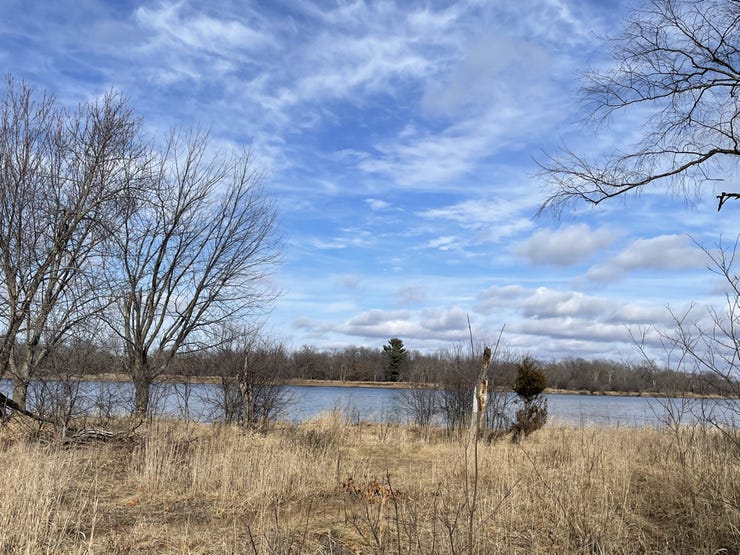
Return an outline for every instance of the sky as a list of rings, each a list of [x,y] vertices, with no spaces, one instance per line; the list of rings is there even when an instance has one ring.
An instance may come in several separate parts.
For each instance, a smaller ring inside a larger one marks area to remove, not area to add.
[[[265,331],[295,350],[310,345],[322,350],[356,346],[379,348],[394,336],[402,339],[407,349],[432,352],[469,344],[469,322],[476,343],[501,342],[508,352],[553,360],[574,357],[635,360],[634,337],[644,337],[650,353],[660,353],[659,330],[672,328],[672,315],[722,302],[721,285],[700,248],[735,241],[740,203],[729,201],[718,214],[715,195],[733,188],[733,179],[702,189],[691,202],[658,189],[593,207],[580,204],[558,215],[536,213],[546,194],[537,164],[565,144],[577,152],[595,156],[633,143],[642,121],[633,113],[598,129],[585,127],[578,92],[584,70],[608,67],[609,53],[601,38],[616,32],[631,6],[619,0],[315,1],[204,0],[200,1],[0,0],[0,69],[71,106],[115,89],[127,98],[151,135],[163,136],[172,127],[209,129],[212,143],[223,149],[249,147],[278,209],[285,258],[269,280],[278,297],[265,321]]]

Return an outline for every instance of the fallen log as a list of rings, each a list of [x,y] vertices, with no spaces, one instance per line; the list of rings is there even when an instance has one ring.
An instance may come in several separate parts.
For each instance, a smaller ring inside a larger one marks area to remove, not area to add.
[[[125,442],[131,439],[130,433],[122,432],[113,432],[102,429],[88,428],[74,430],[66,435],[62,442],[65,445],[85,445],[95,443],[104,443],[114,441],[120,441]]]
[[[63,445],[70,445],[75,444],[80,445],[89,444],[95,442],[107,442],[113,440],[120,440],[127,441],[131,439],[131,434],[124,432],[112,432],[107,430],[94,428],[79,428],[62,425],[55,421],[37,414],[26,409],[4,394],[0,392],[0,410],[4,416],[8,409],[39,422],[54,426],[61,436]]]

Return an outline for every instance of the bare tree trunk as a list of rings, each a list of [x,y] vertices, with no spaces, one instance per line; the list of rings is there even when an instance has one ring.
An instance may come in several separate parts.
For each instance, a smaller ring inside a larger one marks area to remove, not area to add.
[[[148,365],[145,361],[139,361],[135,366],[134,370],[131,374],[134,388],[134,408],[133,415],[140,418],[144,418],[148,415],[151,384],[152,380]]]
[[[13,389],[13,400],[20,408],[27,409],[27,403],[28,379],[29,378],[23,379],[17,376],[14,378]]]
[[[26,405],[28,385],[30,381],[31,370],[25,355],[18,360],[12,356],[8,362],[10,372],[13,382],[13,400],[20,408],[27,409]]]
[[[39,345],[38,340],[29,340],[17,358],[13,357],[9,362],[10,366],[10,373],[13,379],[13,399],[18,405],[24,409],[28,408],[27,404],[28,388],[31,381],[35,376],[37,369],[46,359],[49,354],[51,347]]]
[[[250,425],[254,424],[256,419],[255,402],[254,387],[253,380],[245,380],[244,376],[240,376],[239,382],[239,387],[241,394],[242,409],[243,421]]]
[[[134,415],[138,417],[146,417],[149,408],[150,386],[150,381],[140,376],[135,376],[133,380],[134,388]]]

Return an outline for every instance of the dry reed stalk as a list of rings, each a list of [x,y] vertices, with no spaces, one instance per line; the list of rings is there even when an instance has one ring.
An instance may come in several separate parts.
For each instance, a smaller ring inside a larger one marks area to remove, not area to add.
[[[30,440],[0,438],[10,462],[0,480],[0,552],[17,553],[258,553],[436,553],[440,555],[465,552],[468,540],[465,482],[464,439],[391,425],[350,425],[335,413],[298,426],[281,425],[262,435],[231,426],[156,424],[142,430],[137,445],[96,445],[63,449],[39,445]],[[507,441],[479,446],[479,493],[473,525],[477,528],[473,553],[631,553],[736,552],[740,542],[740,457],[714,432],[690,427],[669,432],[648,428],[574,428],[554,426],[539,431],[517,446]]]
[[[0,475],[0,553],[13,553],[59,552],[67,536],[81,536],[79,512],[85,509],[85,505],[95,503],[74,479],[85,471],[74,456],[57,448],[22,442],[16,442],[5,449],[3,471]]]

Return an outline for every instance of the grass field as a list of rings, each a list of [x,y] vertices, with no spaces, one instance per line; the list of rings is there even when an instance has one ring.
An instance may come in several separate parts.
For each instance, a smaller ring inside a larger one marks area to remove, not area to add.
[[[464,435],[452,437],[439,430],[424,431],[388,424],[348,425],[339,414],[328,414],[299,426],[279,425],[264,433],[234,427],[158,422],[137,429],[130,440],[99,444],[66,446],[12,421],[0,429],[4,468],[0,478],[0,553],[210,553],[307,554],[392,553],[437,554],[468,553],[472,537],[472,553],[740,553],[740,452],[715,431],[693,428],[674,429],[545,427],[517,445],[506,439],[478,442],[476,471],[474,443]]]

